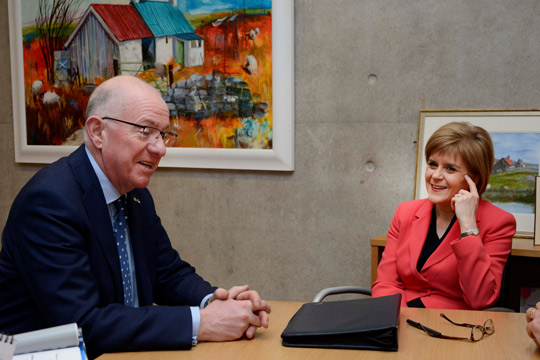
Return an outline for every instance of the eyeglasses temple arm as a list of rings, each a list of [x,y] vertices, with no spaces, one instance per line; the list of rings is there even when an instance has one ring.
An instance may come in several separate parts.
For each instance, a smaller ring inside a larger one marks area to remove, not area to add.
[[[437,331],[423,325],[419,323],[409,319],[406,319],[407,323],[414,327],[418,328],[418,329],[426,331],[435,337],[441,337],[442,335],[441,333]]]

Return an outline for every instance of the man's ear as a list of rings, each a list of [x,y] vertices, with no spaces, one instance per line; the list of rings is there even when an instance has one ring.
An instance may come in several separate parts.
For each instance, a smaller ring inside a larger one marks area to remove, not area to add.
[[[105,127],[104,121],[100,118],[96,116],[91,116],[86,120],[85,124],[85,128],[89,139],[92,143],[95,148],[101,149],[103,144]]]

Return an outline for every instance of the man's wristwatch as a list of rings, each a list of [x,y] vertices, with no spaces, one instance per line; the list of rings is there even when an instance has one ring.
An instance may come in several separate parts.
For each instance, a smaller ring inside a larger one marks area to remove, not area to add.
[[[479,233],[479,232],[478,228],[474,228],[467,231],[461,233],[460,236],[462,238],[463,238],[470,235],[478,235]]]

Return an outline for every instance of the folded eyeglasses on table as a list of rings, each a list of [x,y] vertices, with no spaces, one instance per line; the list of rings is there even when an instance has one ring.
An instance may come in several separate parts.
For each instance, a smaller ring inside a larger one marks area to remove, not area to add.
[[[438,338],[456,340],[460,340],[474,342],[481,341],[484,337],[484,335],[490,335],[495,332],[495,328],[492,319],[486,320],[483,325],[476,325],[465,323],[457,323],[451,320],[445,315],[442,313],[439,315],[452,324],[458,326],[471,328],[471,334],[469,338],[459,337],[444,335],[441,333],[422,324],[409,319],[407,319],[407,323],[414,327],[424,331],[424,332],[430,336]]]

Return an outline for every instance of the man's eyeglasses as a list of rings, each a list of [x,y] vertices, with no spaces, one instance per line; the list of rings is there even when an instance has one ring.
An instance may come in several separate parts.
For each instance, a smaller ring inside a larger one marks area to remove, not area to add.
[[[177,134],[172,132],[164,132],[156,128],[150,126],[142,125],[106,116],[101,119],[107,120],[111,120],[119,122],[140,128],[139,134],[140,134],[142,140],[148,143],[155,144],[159,136],[162,138],[165,146],[172,146],[176,142]]]
[[[495,331],[494,325],[492,319],[486,320],[483,325],[476,325],[464,323],[457,323],[452,321],[445,315],[441,313],[440,316],[454,325],[463,327],[467,327],[471,328],[471,334],[469,338],[457,337],[444,335],[437,331],[427,327],[417,322],[407,319],[407,323],[414,327],[424,331],[424,332],[430,336],[438,338],[460,340],[475,342],[479,341],[483,339],[484,335],[492,335]]]

